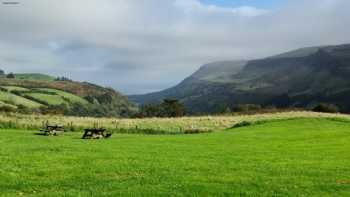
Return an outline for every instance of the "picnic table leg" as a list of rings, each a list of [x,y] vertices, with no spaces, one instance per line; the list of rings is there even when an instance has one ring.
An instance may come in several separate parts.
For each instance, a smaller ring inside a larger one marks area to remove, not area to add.
[[[85,131],[83,135],[82,139],[85,139],[87,135],[87,131]]]

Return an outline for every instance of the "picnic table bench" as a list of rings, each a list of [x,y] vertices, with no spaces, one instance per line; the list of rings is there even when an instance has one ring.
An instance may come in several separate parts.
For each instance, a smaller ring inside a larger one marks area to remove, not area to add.
[[[106,129],[102,128],[90,128],[83,130],[85,131],[83,136],[82,139],[94,139],[109,138],[112,134],[106,131]]]
[[[64,132],[64,127],[59,125],[47,125],[42,129],[40,131],[44,132],[45,135],[53,136],[52,135],[56,136],[61,133]]]

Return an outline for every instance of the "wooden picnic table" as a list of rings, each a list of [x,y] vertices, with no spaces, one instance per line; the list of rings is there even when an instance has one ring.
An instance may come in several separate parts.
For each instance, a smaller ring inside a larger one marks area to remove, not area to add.
[[[96,139],[107,138],[111,136],[111,133],[107,133],[106,130],[107,129],[101,128],[89,128],[84,130],[85,131],[83,137],[81,138],[86,139]]]
[[[59,134],[60,133],[64,132],[64,127],[59,125],[46,125],[45,128],[41,129],[40,131],[44,132],[45,135],[55,135],[55,136]]]

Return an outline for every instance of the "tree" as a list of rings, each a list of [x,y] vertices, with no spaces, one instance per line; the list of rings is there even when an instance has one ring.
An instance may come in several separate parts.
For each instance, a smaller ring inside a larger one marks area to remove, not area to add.
[[[162,112],[161,115],[167,117],[180,117],[184,115],[184,107],[178,100],[174,99],[164,99],[161,105]]]
[[[224,102],[221,102],[215,106],[215,113],[222,114],[231,113],[232,111],[228,103]]]
[[[252,104],[239,104],[233,107],[235,108],[233,110],[236,112],[242,112],[257,111],[261,110],[261,106],[260,105]]]
[[[147,104],[140,107],[140,111],[134,116],[140,118],[149,117],[180,117],[184,115],[185,114],[184,107],[178,100],[170,99],[166,99],[160,104]]]
[[[160,115],[161,109],[159,104],[146,104],[141,107],[139,116],[142,117],[159,117]]]
[[[57,81],[67,81],[71,82],[72,80],[70,78],[62,76],[63,77],[58,77],[54,80]]]
[[[313,109],[314,112],[332,113],[337,113],[339,112],[339,108],[335,105],[333,104],[321,103],[319,104],[315,107]]]
[[[6,77],[6,78],[13,79],[15,78],[15,75],[13,73],[9,73]]]

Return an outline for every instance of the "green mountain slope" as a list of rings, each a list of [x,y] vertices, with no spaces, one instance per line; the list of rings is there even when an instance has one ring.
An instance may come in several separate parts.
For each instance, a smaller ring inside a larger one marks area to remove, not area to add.
[[[207,65],[202,67],[198,71],[175,87],[159,92],[145,95],[129,96],[134,101],[142,104],[144,103],[157,102],[165,98],[176,98],[183,102],[189,111],[193,113],[208,112],[214,112],[224,106],[233,107],[238,104],[249,104],[272,105],[283,107],[287,106],[306,107],[310,107],[320,102],[324,102],[336,104],[345,112],[350,112],[350,72],[350,45],[341,45],[337,46],[330,46],[305,48],[293,51],[263,59],[249,61],[245,62],[217,63]]]
[[[68,115],[91,116],[127,116],[134,113],[137,109],[128,99],[119,93],[112,89],[102,87],[92,84],[86,82],[62,81],[55,80],[55,78],[50,76],[39,74],[14,74],[15,78],[6,78],[6,76],[0,77],[0,109],[7,111],[33,112],[52,113],[62,113]]]

